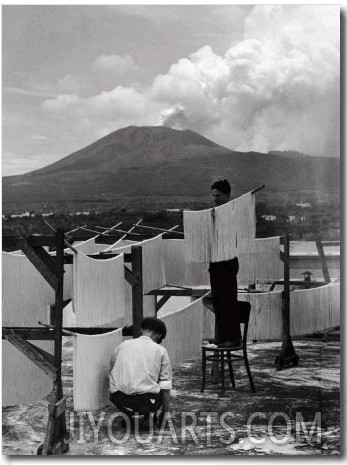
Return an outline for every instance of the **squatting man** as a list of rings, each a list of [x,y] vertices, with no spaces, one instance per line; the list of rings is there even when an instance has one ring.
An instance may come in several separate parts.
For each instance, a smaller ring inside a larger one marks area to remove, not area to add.
[[[134,426],[134,414],[142,415],[140,426],[144,428],[149,427],[151,414],[154,420],[158,420],[157,413],[161,406],[162,408],[159,418],[159,423],[161,424],[165,414],[170,412],[170,391],[172,387],[172,369],[167,350],[160,344],[166,336],[167,331],[164,321],[154,317],[148,317],[143,319],[141,327],[142,332],[140,337],[122,342],[115,350],[110,363],[109,385],[110,389],[110,400],[119,410],[129,418],[130,424]],[[126,420],[121,423],[122,428],[126,426]]]

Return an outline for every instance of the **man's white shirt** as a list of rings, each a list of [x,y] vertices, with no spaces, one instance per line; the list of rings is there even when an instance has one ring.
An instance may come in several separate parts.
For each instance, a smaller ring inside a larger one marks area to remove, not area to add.
[[[112,357],[110,365],[110,392],[120,391],[129,395],[147,393],[159,393],[161,389],[172,389],[172,372],[171,365],[167,351],[164,347],[154,342],[149,336],[142,336],[138,338],[125,341],[117,347]]]

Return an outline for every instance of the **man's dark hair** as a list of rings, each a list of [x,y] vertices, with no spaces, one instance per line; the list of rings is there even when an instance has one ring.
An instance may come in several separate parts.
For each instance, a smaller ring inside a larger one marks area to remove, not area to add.
[[[166,326],[164,322],[158,318],[154,317],[147,317],[143,319],[141,327],[144,330],[149,330],[161,335],[163,337],[160,339],[165,339],[167,332]]]
[[[211,190],[213,190],[215,189],[222,192],[224,194],[230,194],[231,191],[231,187],[229,181],[226,179],[219,179],[215,181],[214,181],[211,186]]]

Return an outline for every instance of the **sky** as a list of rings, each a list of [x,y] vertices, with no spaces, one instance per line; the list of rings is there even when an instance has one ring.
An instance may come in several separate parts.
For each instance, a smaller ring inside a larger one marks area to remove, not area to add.
[[[177,129],[191,129],[232,150],[247,151],[294,150],[312,155],[338,157],[340,152],[340,13],[338,5],[119,5],[34,5],[2,5],[2,175],[21,174],[50,164],[125,126],[163,125]]]

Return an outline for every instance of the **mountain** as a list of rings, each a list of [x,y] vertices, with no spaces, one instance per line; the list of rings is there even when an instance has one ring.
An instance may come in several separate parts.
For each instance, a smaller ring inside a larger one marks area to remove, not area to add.
[[[16,202],[68,201],[73,200],[100,199],[107,195],[126,196],[145,195],[170,196],[184,195],[191,196],[208,195],[210,183],[216,177],[227,177],[232,185],[232,194],[237,195],[265,183],[268,191],[283,191],[306,190],[339,193],[339,159],[307,156],[298,157],[252,152],[236,152],[214,143],[206,138],[190,130],[176,130],[165,127],[137,127],[131,126],[114,132],[105,137],[57,162],[38,170],[19,176],[3,177],[3,203]]]

